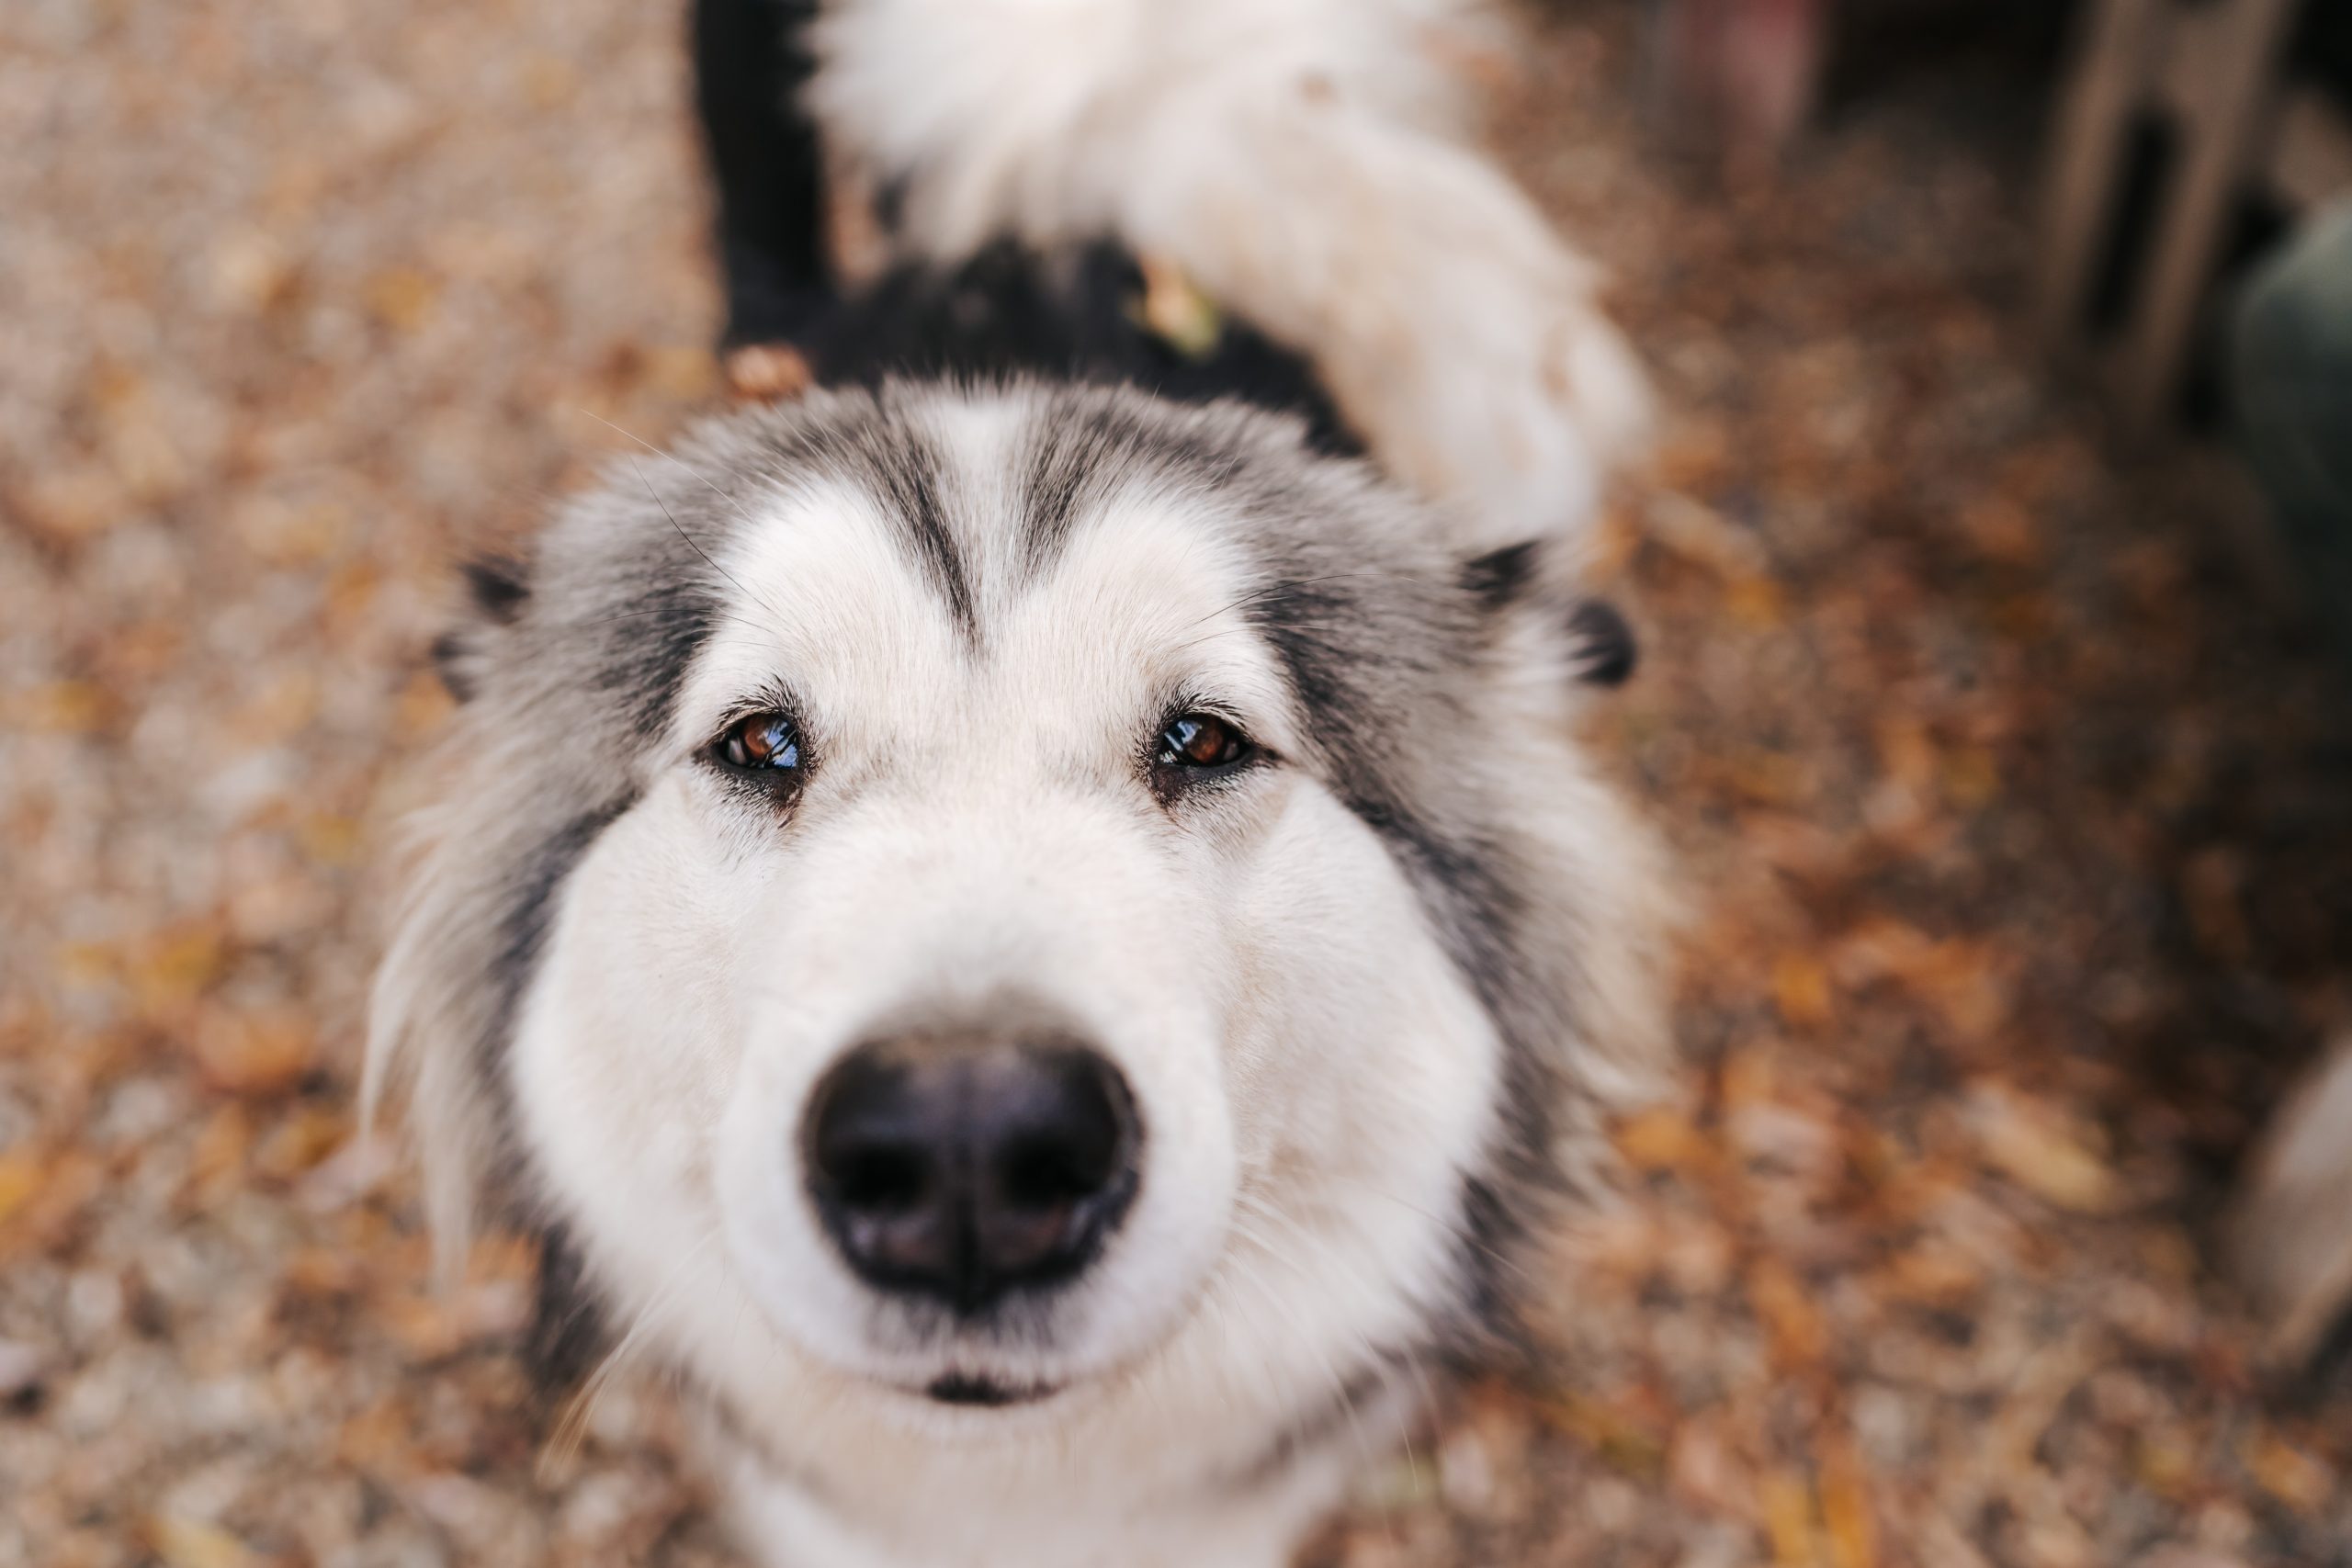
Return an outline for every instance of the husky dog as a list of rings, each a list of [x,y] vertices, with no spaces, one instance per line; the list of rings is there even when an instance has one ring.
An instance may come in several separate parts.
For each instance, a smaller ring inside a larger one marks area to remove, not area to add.
[[[1315,454],[1297,421],[1233,405],[1192,410],[1128,390],[1018,385],[826,392],[718,422],[562,513],[519,572],[477,578],[483,615],[444,649],[467,702],[448,744],[449,776],[376,992],[375,1062],[411,1069],[441,1234],[459,1236],[477,1180],[492,1175],[549,1242],[547,1340],[560,1350],[603,1323],[696,1392],[752,1550],[778,1567],[1272,1565],[1400,1420],[1420,1379],[1505,1321],[1519,1238],[1568,1165],[1595,1156],[1597,1115],[1646,1085],[1660,1063],[1647,844],[1571,739],[1579,693],[1625,673],[1622,621],[1563,592],[1537,547],[1460,558],[1425,508],[1359,462]]]
[[[1588,694],[1631,670],[1625,623],[1575,587],[1571,539],[1487,545],[1454,497],[1417,492],[1323,390],[1325,367],[1242,321],[1180,355],[1122,311],[1133,256],[1111,242],[984,244],[971,257],[804,299],[812,178],[785,212],[729,131],[711,21],[741,0],[704,0],[704,79],[735,322],[787,309],[828,389],[713,422],[563,510],[524,562],[474,570],[475,614],[437,649],[461,706],[373,1003],[368,1098],[394,1073],[409,1079],[437,1235],[453,1255],[485,1195],[543,1238],[539,1358],[558,1380],[627,1359],[670,1372],[700,1411],[745,1542],[772,1568],[1272,1568],[1408,1419],[1432,1375],[1477,1358],[1509,1330],[1529,1230],[1600,1163],[1599,1119],[1655,1084],[1665,1057],[1655,962],[1660,878],[1645,838],[1578,750],[1574,721]]]

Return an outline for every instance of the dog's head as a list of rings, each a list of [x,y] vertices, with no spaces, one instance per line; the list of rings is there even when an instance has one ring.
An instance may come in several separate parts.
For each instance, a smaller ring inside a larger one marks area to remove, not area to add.
[[[375,1058],[412,1064],[443,1220],[490,1174],[569,1237],[600,1303],[717,1384],[855,1390],[914,1412],[1136,1386],[1156,1364],[1236,1400],[1292,1398],[1267,1385],[1333,1376],[1334,1359],[1401,1353],[1476,1300],[1509,1211],[1654,1058],[1644,844],[1578,757],[1569,728],[1578,689],[1623,678],[1631,651],[1622,620],[1561,588],[1537,548],[1454,559],[1424,511],[1356,464],[1311,457],[1290,422],[1235,409],[1182,411],[1131,393],[1019,389],[824,397],[709,425],[670,457],[632,460],[548,531],[526,567],[477,577],[485,613],[442,649],[463,707],[420,869],[378,987]]]

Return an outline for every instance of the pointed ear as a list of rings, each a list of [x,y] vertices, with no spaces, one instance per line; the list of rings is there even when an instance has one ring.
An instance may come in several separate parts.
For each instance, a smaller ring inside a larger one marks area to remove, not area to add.
[[[461,704],[476,695],[498,635],[519,618],[530,595],[526,570],[521,561],[503,557],[481,557],[469,562],[461,569],[468,591],[467,613],[459,623],[436,638],[431,649],[435,668],[446,688]]]
[[[1551,636],[1564,645],[1567,671],[1578,682],[1611,688],[1625,684],[1638,665],[1636,637],[1623,614],[1611,603],[1562,584],[1548,564],[1554,549],[1542,541],[1527,540],[1485,553],[1466,560],[1460,572],[1461,584],[1489,620],[1531,616],[1548,624]]]
[[[1577,602],[1568,615],[1572,664],[1577,679],[1587,683],[1611,688],[1624,685],[1637,669],[1639,651],[1634,633],[1623,615],[1613,604],[1600,598],[1585,598]]]
[[[1488,615],[1498,615],[1529,595],[1535,583],[1538,565],[1539,541],[1525,540],[1476,556],[1465,562],[1459,576],[1463,586]]]

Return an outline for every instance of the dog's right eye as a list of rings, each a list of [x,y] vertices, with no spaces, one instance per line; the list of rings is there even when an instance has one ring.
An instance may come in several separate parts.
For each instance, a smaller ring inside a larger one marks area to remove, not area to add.
[[[1158,736],[1150,760],[1149,781],[1152,788],[1165,804],[1194,784],[1210,783],[1238,773],[1261,756],[1260,749],[1230,721],[1209,712],[1182,712],[1166,720]]]
[[[797,727],[789,716],[778,711],[762,711],[738,719],[711,745],[711,755],[728,768],[741,772],[777,774],[796,773],[801,766],[801,747]]]
[[[1226,769],[1247,758],[1250,744],[1229,722],[1213,714],[1188,713],[1170,719],[1160,735],[1158,761],[1161,766],[1192,770]]]

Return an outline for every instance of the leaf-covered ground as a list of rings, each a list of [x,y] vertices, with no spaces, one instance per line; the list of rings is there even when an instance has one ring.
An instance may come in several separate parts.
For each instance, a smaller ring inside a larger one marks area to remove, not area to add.
[[[1612,520],[1609,576],[1646,637],[1646,666],[1600,736],[1679,847],[1694,910],[1680,1030],[1693,1069],[1689,1103],[1623,1129],[1637,1199],[1550,1261],[1542,1361],[1465,1397],[1315,1551],[1346,1568],[1562,1564],[2302,1564],[2352,1562],[2352,1391],[2325,1377],[2277,1385],[2211,1265],[2226,1170],[2289,1068],[2342,1013],[2352,921],[2340,693],[2301,652],[2177,462],[2109,461],[2089,409],[2052,388],[2018,329],[2025,164],[1953,134],[1966,115],[1889,96],[1809,149],[1780,186],[1735,196],[1670,175],[1639,151],[1628,17],[1610,5],[1546,26],[1499,130],[1534,189],[1619,278],[1618,301],[1679,411],[1656,476]],[[0,1562],[33,1564],[727,1563],[660,1391],[624,1387],[598,1405],[577,1449],[550,1451],[513,1355],[528,1259],[493,1240],[454,1299],[428,1293],[408,1177],[351,1134],[357,1020],[401,775],[447,707],[421,664],[458,551],[526,525],[616,440],[599,418],[656,438],[715,396],[710,284],[673,7],[597,0],[11,0],[0,23]]]

